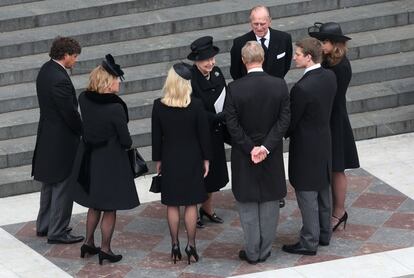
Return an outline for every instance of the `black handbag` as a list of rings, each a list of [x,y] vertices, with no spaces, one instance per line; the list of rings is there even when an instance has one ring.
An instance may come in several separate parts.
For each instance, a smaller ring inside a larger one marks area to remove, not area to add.
[[[131,149],[127,151],[130,162],[131,167],[134,178],[136,178],[148,172],[148,168],[145,161],[139,153],[137,149],[133,148],[135,149]]]
[[[152,182],[149,191],[155,193],[160,193],[161,191],[161,175],[159,174],[157,175],[152,177]]]

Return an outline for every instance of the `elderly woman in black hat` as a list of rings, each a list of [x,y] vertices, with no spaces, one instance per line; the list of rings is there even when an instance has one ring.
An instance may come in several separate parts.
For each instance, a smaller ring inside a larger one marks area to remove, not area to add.
[[[152,158],[156,163],[157,173],[162,175],[161,184],[161,203],[167,206],[167,216],[172,246],[171,257],[175,264],[177,259],[181,260],[181,253],[179,243],[180,206],[185,206],[184,219],[187,235],[187,245],[185,249],[187,255],[188,265],[192,259],[198,261],[199,257],[197,253],[195,240],[196,234],[197,204],[203,202],[208,198],[204,185],[204,179],[209,172],[209,161],[211,157],[211,148],[207,117],[201,101],[190,97],[191,91],[191,74],[190,65],[183,63],[177,63],[169,71],[163,89],[164,96],[154,101],[152,116]]]
[[[203,220],[204,216],[212,222],[217,223],[223,223],[223,221],[214,211],[212,203],[212,193],[218,191],[226,185],[229,181],[224,146],[224,137],[228,135],[225,124],[224,112],[219,104],[222,97],[224,100],[226,87],[225,79],[219,67],[215,66],[215,57],[219,51],[219,48],[213,45],[213,38],[210,36],[205,36],[195,40],[191,45],[191,53],[186,57],[193,62],[191,83],[193,91],[191,95],[202,100],[204,107],[207,112],[213,150],[213,158],[210,164],[210,170],[209,174],[205,180],[205,184],[209,198],[200,206],[199,213],[200,217],[197,222],[197,227],[203,228],[204,224]]]
[[[345,229],[348,216],[345,207],[345,203],[347,187],[347,179],[344,170],[359,167],[359,160],[355,142],[346,107],[346,92],[352,76],[352,71],[350,63],[346,55],[347,49],[346,42],[351,39],[343,34],[340,25],[334,22],[322,23],[316,23],[308,29],[309,35],[318,39],[322,42],[323,47],[324,60],[322,66],[331,69],[335,73],[337,80],[337,89],[332,110],[330,123],[332,140],[332,187],[333,203],[332,220],[333,232],[343,223]]]
[[[122,80],[124,74],[119,65],[115,63],[114,59],[109,53],[102,64],[93,69],[89,77],[89,83],[86,90],[80,94],[79,101],[83,124],[83,143],[84,151],[82,157],[78,181],[82,185],[75,189],[74,200],[81,205],[89,208],[86,223],[86,238],[84,243],[81,247],[81,256],[99,254],[99,261],[100,265],[105,260],[116,262],[122,260],[122,255],[115,255],[111,249],[111,242],[116,220],[116,210],[131,209],[139,205],[139,201],[129,160],[126,150],[132,146],[132,140],[128,128],[128,113],[126,104],[115,94],[119,92],[121,78]],[[101,248],[95,246],[94,233],[99,222],[101,230]]]

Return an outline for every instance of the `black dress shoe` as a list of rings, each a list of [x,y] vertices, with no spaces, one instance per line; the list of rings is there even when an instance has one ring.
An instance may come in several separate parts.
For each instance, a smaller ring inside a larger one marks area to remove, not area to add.
[[[200,219],[203,220],[203,217],[206,216],[211,222],[218,223],[222,223],[224,222],[223,219],[222,219],[215,214],[217,213],[213,212],[212,214],[208,214],[201,206],[199,209],[199,211]]]
[[[285,207],[285,201],[286,200],[282,199],[280,200],[279,201],[279,208],[281,208]]]
[[[263,258],[259,258],[258,262],[262,262],[260,263],[264,262],[270,257],[271,253],[270,250]]]
[[[319,245],[322,246],[329,246],[330,243],[328,242],[323,241],[319,241]]]
[[[55,238],[48,238],[47,243],[50,244],[71,244],[83,241],[85,237],[81,236],[74,236],[68,233],[65,233],[65,234],[59,237]]]
[[[36,235],[39,237],[43,237],[47,236],[47,232],[48,234],[47,230],[46,232],[36,232]],[[65,233],[68,233],[72,231],[72,228],[71,227],[67,227],[65,230]]]
[[[200,228],[205,228],[205,226],[203,222],[202,220],[201,222],[201,219],[199,217],[197,218],[196,227],[202,229]]]
[[[102,265],[104,260],[107,260],[112,263],[117,262],[121,260],[123,256],[119,254],[113,254],[111,250],[110,253],[105,253],[107,252],[100,251],[98,255],[99,264]]]
[[[81,251],[80,257],[83,258],[85,257],[85,253],[86,254],[94,255],[99,253],[100,251],[100,247],[90,246],[92,245],[83,244],[81,247],[80,251]]]
[[[298,243],[291,245],[283,245],[282,250],[286,252],[294,254],[311,255],[316,255],[317,252],[313,250],[310,250],[304,247],[298,241]]]
[[[254,265],[257,264],[258,260],[256,261],[251,260],[248,258],[246,253],[245,250],[240,250],[238,255],[240,259],[245,261],[250,264]]]

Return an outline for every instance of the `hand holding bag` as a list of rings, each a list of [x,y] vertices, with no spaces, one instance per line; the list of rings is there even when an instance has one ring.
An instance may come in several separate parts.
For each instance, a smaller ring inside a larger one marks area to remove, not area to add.
[[[159,174],[157,175],[152,177],[152,181],[151,186],[149,190],[151,192],[156,193],[160,193],[161,191],[161,175]]]
[[[134,178],[136,178],[148,172],[148,168],[145,161],[139,153],[137,149],[133,149],[128,150],[128,156],[130,161],[131,167],[133,174]]]

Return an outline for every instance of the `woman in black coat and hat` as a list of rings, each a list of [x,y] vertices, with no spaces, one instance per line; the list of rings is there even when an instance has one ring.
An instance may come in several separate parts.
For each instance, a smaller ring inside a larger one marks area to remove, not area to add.
[[[332,224],[334,232],[343,222],[345,228],[348,217],[345,207],[345,203],[347,187],[347,179],[344,170],[359,167],[359,160],[355,142],[347,111],[346,106],[346,92],[352,76],[352,71],[350,63],[346,55],[347,49],[346,42],[351,39],[343,34],[340,25],[334,22],[322,23],[316,23],[308,29],[309,35],[318,39],[322,42],[322,46],[324,55],[323,67],[333,70],[337,79],[337,89],[332,110],[330,123],[332,142],[332,187],[333,201]]]
[[[82,157],[78,179],[80,186],[75,189],[74,196],[74,201],[81,205],[89,208],[86,223],[86,239],[81,248],[81,258],[88,254],[93,255],[99,253],[99,261],[100,265],[105,260],[116,262],[122,259],[122,255],[115,255],[112,251],[110,245],[116,221],[116,210],[132,209],[140,204],[135,186],[132,170],[126,151],[132,146],[132,140],[128,128],[128,113],[126,104],[115,94],[119,92],[120,82],[124,74],[119,65],[115,64],[113,57],[109,53],[103,62],[90,73],[88,89],[80,94],[79,101],[84,128]],[[100,248],[95,246],[94,233],[99,222],[102,236]]]
[[[195,40],[191,45],[191,53],[186,57],[193,62],[191,83],[192,87],[192,96],[201,99],[204,107],[207,112],[211,137],[213,153],[213,158],[210,162],[210,171],[205,180],[205,184],[208,194],[208,198],[199,208],[199,218],[197,222],[197,227],[202,228],[204,227],[203,217],[205,216],[211,221],[217,223],[223,223],[223,221],[214,211],[212,203],[212,193],[218,191],[226,185],[229,181],[224,146],[224,137],[227,133],[225,122],[224,114],[221,107],[215,107],[215,104],[219,97],[224,101],[226,86],[225,79],[219,67],[215,66],[215,57],[219,51],[218,47],[213,45],[213,38],[210,36],[205,36]]]

